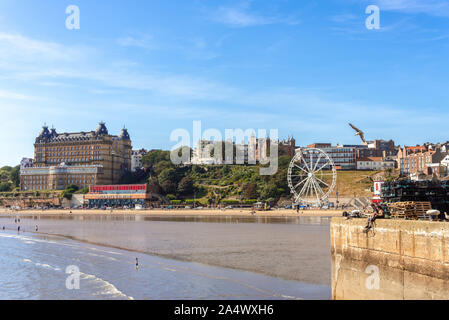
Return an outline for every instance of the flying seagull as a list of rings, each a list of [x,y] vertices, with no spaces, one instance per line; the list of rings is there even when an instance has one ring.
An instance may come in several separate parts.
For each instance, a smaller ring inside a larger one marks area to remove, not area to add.
[[[356,127],[350,123],[349,122],[349,126],[355,130],[356,132],[356,137],[357,135],[361,137],[362,142],[366,144],[366,142],[364,138],[364,133]]]

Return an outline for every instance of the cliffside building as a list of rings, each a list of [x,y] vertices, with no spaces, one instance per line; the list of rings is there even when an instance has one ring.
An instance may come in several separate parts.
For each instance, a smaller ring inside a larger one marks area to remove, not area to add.
[[[74,184],[82,188],[97,184],[117,184],[124,173],[131,170],[131,160],[132,148],[130,136],[124,127],[119,136],[110,135],[104,122],[100,122],[98,127],[95,131],[70,133],[57,133],[55,128],[49,130],[47,126],[44,126],[35,141],[34,147],[35,153],[32,167],[22,167],[20,174],[20,180],[21,190],[63,190],[67,185]]]

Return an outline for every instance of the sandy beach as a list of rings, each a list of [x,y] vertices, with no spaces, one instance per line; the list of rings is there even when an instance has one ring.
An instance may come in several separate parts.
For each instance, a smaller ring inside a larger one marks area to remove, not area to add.
[[[100,214],[102,215],[111,213],[117,215],[138,215],[161,216],[236,216],[249,217],[253,216],[260,217],[308,217],[312,216],[321,217],[328,217],[341,216],[344,210],[302,210],[298,213],[294,210],[287,210],[285,209],[265,211],[256,211],[253,215],[249,209],[170,209],[130,210],[85,210],[81,209],[63,210],[19,210],[1,209],[0,207],[0,213],[4,214],[21,215],[36,215],[43,214],[47,215],[51,214],[58,215],[64,214],[71,215],[84,215],[89,214],[96,215]]]
[[[140,211],[132,210],[116,211],[72,210],[72,214],[65,210],[29,210],[18,212],[0,210],[0,225],[6,226],[6,230],[17,230],[16,217],[20,217],[21,232],[34,232],[35,226],[39,227],[38,235],[47,236],[64,236],[70,239],[113,248],[128,250],[171,259],[259,273],[288,280],[324,285],[330,285],[330,244],[329,223],[332,215],[340,215],[339,212],[324,211],[318,212],[309,211],[298,214],[292,210],[286,210],[259,212],[253,216],[248,210],[156,210]]]

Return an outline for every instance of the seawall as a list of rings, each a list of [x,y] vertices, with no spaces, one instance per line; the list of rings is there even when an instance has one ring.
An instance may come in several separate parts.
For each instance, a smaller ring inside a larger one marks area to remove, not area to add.
[[[377,220],[376,225],[368,234],[362,233],[367,219],[347,219],[340,217],[332,218],[330,229],[331,237],[332,276],[332,299],[404,299],[408,300],[419,299],[449,299],[449,223],[443,222],[392,220],[386,219]]]

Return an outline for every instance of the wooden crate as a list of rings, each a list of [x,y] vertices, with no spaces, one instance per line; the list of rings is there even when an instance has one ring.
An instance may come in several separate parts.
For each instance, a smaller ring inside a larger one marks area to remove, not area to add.
[[[426,214],[427,211],[432,210],[431,203],[429,202],[417,202],[416,205],[416,213],[419,219],[429,219],[429,216],[427,215]]]
[[[420,202],[409,201],[405,202],[399,202],[387,204],[392,217],[400,219],[410,219],[415,220],[421,218],[427,218],[426,213],[429,210],[431,210],[431,202]]]

